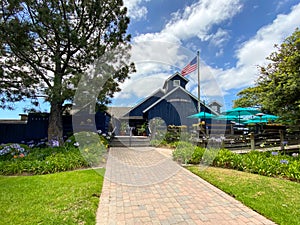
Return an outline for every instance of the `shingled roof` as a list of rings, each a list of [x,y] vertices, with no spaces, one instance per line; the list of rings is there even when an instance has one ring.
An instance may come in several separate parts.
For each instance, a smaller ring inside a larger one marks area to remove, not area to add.
[[[107,113],[108,113],[112,116],[118,119],[122,118],[124,115],[132,109],[132,107],[121,107],[113,106],[111,107],[107,107],[108,109],[107,108]]]

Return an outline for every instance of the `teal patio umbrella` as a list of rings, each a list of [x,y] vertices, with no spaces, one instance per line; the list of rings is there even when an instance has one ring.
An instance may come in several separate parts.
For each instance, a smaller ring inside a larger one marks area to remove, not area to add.
[[[238,118],[238,116],[230,115],[221,115],[214,117],[214,119],[219,120],[237,120]]]
[[[206,119],[210,119],[215,117],[216,116],[212,114],[207,112],[202,112],[188,116],[188,118],[195,118]]]
[[[258,113],[260,113],[260,111],[254,108],[250,108],[236,107],[238,108],[234,108],[230,110],[225,111],[225,114],[228,115],[234,116],[238,116],[238,121],[240,125],[240,118],[241,116],[250,115],[254,115]]]
[[[273,115],[269,114],[265,114],[261,113],[262,114],[256,114],[256,118],[255,116],[254,119],[257,119],[268,120],[266,121],[271,120],[275,120],[279,118],[278,116]]]
[[[261,112],[257,109],[253,108],[249,108],[237,107],[238,108],[234,108],[230,110],[225,111],[225,114],[228,115],[236,116],[249,115],[254,115],[258,113],[259,113]]]
[[[269,121],[265,119],[261,119],[257,118],[255,119],[251,119],[244,122],[242,123],[247,124],[253,124],[262,123],[266,123]]]

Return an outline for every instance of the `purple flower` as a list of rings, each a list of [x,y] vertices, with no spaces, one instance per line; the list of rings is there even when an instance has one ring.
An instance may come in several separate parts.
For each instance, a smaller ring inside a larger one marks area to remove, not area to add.
[[[11,144],[12,149],[13,148],[17,148],[16,149],[20,148],[20,145],[18,144]]]
[[[280,163],[283,164],[288,164],[289,163],[288,160],[282,159],[284,160],[280,160]]]
[[[55,140],[51,140],[50,142],[50,146],[55,147],[59,147],[59,141]]]
[[[39,146],[45,144],[45,142],[40,142],[36,145]]]
[[[274,156],[278,155],[278,152],[272,152],[270,153]]]
[[[15,156],[19,156],[18,155],[23,157],[27,155],[26,149],[25,149],[18,144],[10,144],[5,146],[1,149],[0,150],[0,155],[2,155],[0,156],[9,154],[12,155],[15,159]]]

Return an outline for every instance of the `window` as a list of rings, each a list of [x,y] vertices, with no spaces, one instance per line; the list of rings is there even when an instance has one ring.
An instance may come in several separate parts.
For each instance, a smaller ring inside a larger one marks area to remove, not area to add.
[[[174,80],[173,82],[173,86],[180,86],[180,80]]]

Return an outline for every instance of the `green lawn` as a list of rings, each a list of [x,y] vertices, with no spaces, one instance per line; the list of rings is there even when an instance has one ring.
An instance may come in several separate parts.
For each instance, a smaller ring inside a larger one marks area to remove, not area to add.
[[[0,176],[0,224],[6,225],[25,224],[31,225],[38,224],[95,224],[95,220],[96,210],[98,206],[103,180],[104,168],[97,170],[84,170],[80,171],[64,172],[46,175],[10,177],[6,177]]]
[[[244,172],[226,169],[210,167],[206,169],[202,170],[197,167],[188,167],[189,170],[226,192],[249,207],[253,209],[278,224],[283,225],[293,225],[300,224],[300,183],[289,181],[288,180],[272,178]]]

